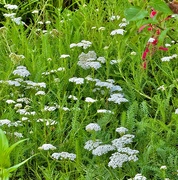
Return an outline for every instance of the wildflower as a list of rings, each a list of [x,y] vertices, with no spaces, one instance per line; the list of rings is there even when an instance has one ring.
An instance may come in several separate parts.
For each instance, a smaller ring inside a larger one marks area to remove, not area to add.
[[[101,141],[97,139],[95,141],[91,140],[87,141],[85,144],[84,149],[88,150],[89,151],[90,151],[96,148],[101,144],[102,144],[102,141]]]
[[[85,129],[87,129],[85,130],[90,132],[91,131],[100,131],[101,129],[101,127],[96,123],[91,123],[87,125]]]
[[[168,167],[164,165],[159,168],[162,170],[166,170],[167,168]]]
[[[109,159],[110,159],[109,164],[108,162],[108,166],[114,168],[114,169],[118,167],[122,167],[123,163],[129,161],[128,159],[128,155],[126,154],[122,154],[118,152],[114,152],[116,153],[113,153]]]
[[[7,4],[3,6],[5,7],[5,8],[10,10],[14,10],[18,9],[18,6],[16,5]]]
[[[15,18],[16,13],[6,14],[6,13],[2,15],[7,18],[12,18],[10,19]]]
[[[114,15],[109,18],[110,21],[119,20],[120,18],[120,16],[116,15],[118,16],[114,16]]]
[[[85,54],[85,53],[82,52],[79,56],[79,60],[77,64],[84,69],[87,69],[92,68],[97,69],[101,67],[100,63],[95,61],[97,57],[95,52],[93,51],[89,51],[89,52]]]
[[[128,130],[128,129],[124,127],[120,127],[116,129],[116,133],[117,132],[121,135],[125,134]]]
[[[116,147],[117,149],[122,148],[127,144],[131,144],[133,141],[134,135],[129,134],[125,134],[127,135],[124,135],[121,137],[117,139],[112,140],[112,145]]]
[[[125,99],[123,95],[119,93],[114,93],[116,94],[112,94],[110,98],[108,98],[108,101],[112,101],[117,104],[121,104],[123,102],[128,102],[128,100],[126,98]]]
[[[116,60],[111,60],[110,63],[111,65],[116,64],[119,62]]]
[[[30,73],[26,68],[25,66],[19,66],[16,68],[17,69],[13,71],[14,76],[15,75],[18,75],[22,77],[27,77],[31,74]]]
[[[75,101],[79,99],[77,97],[73,95],[69,95],[69,97],[67,98],[71,99],[75,100]]]
[[[25,98],[19,98],[18,97],[17,102],[21,102],[27,104],[29,104],[31,100],[29,98],[23,97]]]
[[[70,44],[70,48],[77,47],[83,47],[83,49],[86,49],[92,45],[93,44],[89,41],[83,40],[82,41],[78,43],[74,43]]]
[[[153,18],[157,13],[153,8],[150,14],[150,18]]]
[[[175,111],[175,114],[178,114],[178,107]]]
[[[118,29],[114,30],[109,34],[113,36],[114,35],[118,34],[123,35],[125,31],[124,29]]]
[[[73,77],[69,79],[69,82],[73,82],[77,84],[84,84],[84,78],[81,78]]]
[[[98,61],[104,64],[106,61],[107,60],[103,57],[98,57],[97,60]]]
[[[16,102],[13,100],[6,100],[6,103],[9,104],[14,104]]]
[[[25,23],[22,21],[21,22],[22,17],[19,17],[15,18],[10,19],[18,25],[23,24]]]
[[[100,27],[99,26],[98,31],[104,31],[105,29],[105,27]]]
[[[173,54],[172,56],[169,56],[161,58],[161,61],[164,61],[162,62],[166,61],[170,61],[172,59],[177,57],[177,54]]]
[[[47,125],[45,126],[51,126],[56,124],[58,123],[54,120],[50,119],[38,119],[37,122],[43,122]]]
[[[51,144],[43,144],[42,146],[37,149],[42,150],[55,150],[57,148]]]
[[[3,119],[1,120],[0,121],[0,126],[5,125],[6,125],[10,126],[11,122],[11,121],[7,119]]]
[[[36,10],[32,11],[32,14],[38,14],[39,12],[39,10]]]
[[[21,103],[17,103],[16,105],[15,103],[14,109],[18,109],[22,108],[22,104]]]
[[[147,178],[146,177],[141,175],[142,174],[136,174],[134,178],[132,179],[135,180],[146,180]]]
[[[49,20],[44,23],[46,24],[51,24],[51,20],[50,22]]]
[[[98,100],[93,99],[89,97],[86,97],[85,100],[86,102],[93,103],[97,101]]]
[[[39,91],[34,95],[38,96],[36,95],[45,95],[45,92],[43,91]]]
[[[49,112],[54,111],[57,109],[55,106],[54,106],[45,106],[44,109],[44,111],[51,111]]]
[[[18,81],[8,80],[9,81],[6,81],[9,85],[14,86],[12,85],[16,86],[20,86],[21,85]]]
[[[64,159],[68,159],[74,161],[76,158],[76,154],[66,152],[62,152],[60,153],[54,153],[50,156],[53,158],[57,160],[60,158],[61,160]]]
[[[14,135],[19,138],[22,138],[23,137],[22,133],[14,132]]]
[[[171,47],[171,44],[166,43],[165,46],[166,47]]]
[[[129,24],[127,22],[123,22],[119,24],[119,26],[120,28],[125,27]]]
[[[61,58],[65,58],[70,57],[70,55],[64,54],[63,54],[59,57]]]
[[[42,21],[38,21],[37,23],[43,25],[44,23]]]
[[[136,51],[135,53],[134,51],[130,53],[131,55],[135,56],[136,55]]]
[[[113,114],[113,112],[109,110],[103,109],[99,109],[98,108],[97,113],[109,113]]]
[[[100,145],[94,149],[92,150],[92,154],[95,155],[100,156],[109,152],[110,151],[112,151],[116,149],[115,147],[109,144],[104,144],[106,145]]]

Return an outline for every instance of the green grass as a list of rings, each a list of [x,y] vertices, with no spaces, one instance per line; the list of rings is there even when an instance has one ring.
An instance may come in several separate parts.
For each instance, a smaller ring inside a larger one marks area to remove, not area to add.
[[[147,31],[147,26],[142,32],[138,33],[138,29],[144,24],[150,23],[149,13],[148,18],[131,21],[124,29],[124,35],[109,35],[114,29],[123,29],[118,26],[125,17],[125,10],[133,5],[126,1],[114,0],[91,0],[88,4],[83,1],[75,1],[73,5],[77,5],[79,9],[72,11],[62,7],[62,2],[58,4],[54,1],[13,1],[5,2],[18,5],[19,10],[5,10],[3,1],[0,10],[2,14],[16,12],[16,17],[21,17],[26,24],[17,25],[9,18],[3,18],[1,22],[3,28],[0,29],[0,81],[0,127],[6,134],[9,144],[28,138],[28,140],[17,146],[11,156],[11,164],[17,164],[34,155],[29,161],[12,174],[10,179],[69,180],[115,179],[124,180],[135,177],[139,173],[151,180],[159,180],[168,178],[177,180],[178,160],[177,138],[178,128],[177,115],[175,111],[178,107],[178,84],[177,57],[167,62],[162,62],[161,58],[178,54],[177,41],[177,17],[165,21],[167,14],[159,12],[152,23],[159,27],[168,30],[166,34],[162,33],[154,54],[149,54],[146,59],[147,65],[146,70],[142,66],[142,56],[149,38],[155,35],[155,31]],[[101,156],[96,156],[84,148],[86,141],[99,139],[105,144],[111,144],[111,141],[122,136],[115,131],[117,127],[124,127],[128,129],[127,133],[135,136],[132,143],[126,146],[139,151],[136,162],[130,161],[123,163],[122,167],[113,168],[108,166],[109,158],[115,150]],[[122,87],[121,93],[129,101],[118,104],[108,100],[111,94],[109,88],[103,87],[96,91],[96,79],[104,82],[108,79],[114,79],[114,84]],[[86,55],[89,51],[94,51],[98,57],[103,57],[107,60],[97,71],[93,68],[83,69],[78,65],[79,56],[83,51]],[[12,74],[19,65],[25,66],[31,75],[21,79],[20,86],[8,85],[7,80],[14,80],[20,76]],[[55,160],[50,157],[55,152],[67,152],[77,154],[74,161],[67,159]],[[89,41],[93,44],[86,49],[79,47],[70,48],[70,44],[79,42],[83,40]],[[85,127],[91,123],[99,123],[101,131],[86,132]],[[57,149],[47,151],[38,149],[44,144],[52,144]],[[84,78],[84,84],[76,84],[68,80],[73,77]],[[139,2],[135,1],[132,3],[150,12],[149,1],[142,6]],[[28,86],[26,81],[37,83],[45,82],[46,88],[38,86]],[[1,123],[3,119],[8,119],[12,122],[20,124],[9,126]],[[29,114],[22,114],[18,113],[17,103],[22,103],[20,109],[25,109]],[[165,46],[166,42],[172,45],[165,51],[158,50],[159,46]],[[84,100],[87,96],[97,100],[93,103],[88,103]],[[96,113],[100,109],[107,109],[113,113]],[[44,111],[45,106],[57,107],[52,111]],[[120,15],[120,19],[111,21],[109,17]],[[28,98],[29,102],[18,102],[21,97]],[[34,95],[41,90],[45,91],[45,95]],[[70,95],[76,96],[78,100],[68,99]],[[8,99],[15,100],[14,104],[7,104]],[[14,132],[22,133],[23,137],[17,137]],[[36,9],[40,10],[38,15],[31,13]],[[60,67],[64,67],[65,71],[55,71]],[[168,168],[165,171],[159,168],[164,165]],[[86,79],[87,75],[95,80],[91,81]],[[60,58],[64,54],[71,56],[66,58]],[[111,64],[111,60],[117,60],[116,64]],[[47,75],[41,73],[54,71]],[[45,24],[38,24],[39,20]],[[51,20],[51,24],[44,23]],[[23,121],[24,116],[29,119]],[[51,124],[46,123],[51,119]],[[133,51],[136,55],[130,55]],[[36,112],[32,116],[30,112]],[[174,40],[175,44],[170,42]]]

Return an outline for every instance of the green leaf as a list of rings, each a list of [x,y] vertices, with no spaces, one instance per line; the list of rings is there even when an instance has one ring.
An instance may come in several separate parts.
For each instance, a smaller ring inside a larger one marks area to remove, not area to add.
[[[169,31],[169,28],[165,29],[164,32],[163,30],[159,36],[158,41],[158,43],[161,45],[162,44],[166,36],[168,31]]]
[[[149,6],[151,6],[156,10],[162,12],[166,14],[172,14],[172,12],[169,7],[164,1],[160,0],[151,0],[149,4],[151,5]]]
[[[10,165],[10,159],[9,155],[4,156],[6,155],[4,154],[9,147],[9,144],[6,136],[2,130],[0,128],[0,168],[2,168],[9,167]]]
[[[127,9],[126,9],[124,13],[125,13],[125,16],[128,21],[136,21],[142,19],[147,16],[148,16],[148,11],[144,10],[139,7],[132,7]]]

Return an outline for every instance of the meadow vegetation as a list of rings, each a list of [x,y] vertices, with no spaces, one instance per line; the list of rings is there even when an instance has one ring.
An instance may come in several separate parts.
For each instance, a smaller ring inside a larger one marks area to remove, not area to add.
[[[83,0],[76,0],[66,6],[65,1],[38,0],[0,0],[0,7],[0,100],[0,180],[22,180],[26,179],[31,180],[117,180],[149,180],[178,179],[178,68],[178,45],[178,15],[173,13],[166,2],[160,0],[140,1],[134,0],[130,1],[116,0],[91,0],[87,2]]]

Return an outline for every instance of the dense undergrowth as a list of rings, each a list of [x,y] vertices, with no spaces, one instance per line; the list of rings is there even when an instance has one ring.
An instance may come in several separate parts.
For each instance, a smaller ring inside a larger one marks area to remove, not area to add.
[[[134,2],[115,0],[90,0],[89,4],[84,1],[76,1],[68,8],[64,8],[62,1],[22,1],[16,0],[12,1],[1,1],[0,9],[1,13],[0,44],[0,125],[7,137],[10,145],[22,139],[29,138],[14,148],[10,157],[11,165],[4,167],[0,160],[0,179],[4,180],[2,170],[19,163],[32,156],[28,161],[11,174],[10,180],[31,179],[59,180],[70,179],[89,180],[94,179],[113,180],[141,179],[160,180],[168,178],[173,180],[178,178],[178,136],[178,109],[178,83],[177,56],[178,52],[177,39],[177,15],[172,13],[165,1],[132,1]],[[6,4],[11,4],[19,6],[10,6]]]

